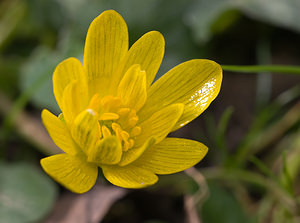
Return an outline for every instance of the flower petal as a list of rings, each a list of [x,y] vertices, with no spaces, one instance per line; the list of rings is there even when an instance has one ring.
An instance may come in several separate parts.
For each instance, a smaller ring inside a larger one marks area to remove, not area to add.
[[[218,64],[212,61],[208,60],[197,59],[188,61],[177,66],[164,75],[149,88],[147,101],[143,108],[140,111],[138,115],[144,120],[148,118],[153,112],[159,110],[168,105],[175,103],[184,103],[184,112],[172,130],[175,130],[183,126],[191,121],[201,114],[217,96],[220,90],[222,78],[222,69]]]
[[[130,165],[123,167],[121,167],[116,165],[110,166],[105,166],[102,166],[103,173],[106,179],[116,186],[127,188],[141,188],[146,187],[152,185],[157,182],[158,178],[153,172],[146,170],[136,166]]]
[[[75,156],[64,154],[52,155],[54,156],[47,157],[41,160],[41,164],[45,172],[51,176],[54,179],[65,187],[72,191],[76,193],[84,193],[91,189],[91,187],[95,184],[98,174],[98,167],[83,160]]]
[[[130,108],[134,108],[137,112],[145,103],[147,98],[146,85],[146,73],[140,69],[140,65],[133,65],[126,73],[120,83],[118,88],[117,95],[117,96],[121,98],[122,102],[124,105],[129,107]]]
[[[99,15],[91,24],[88,30],[85,44],[83,65],[87,75],[90,93],[90,97],[97,93],[101,96],[106,95],[110,87],[110,83],[113,79],[120,62],[124,57],[128,50],[128,32],[126,23],[118,13],[112,10],[108,10]]]
[[[145,34],[132,45],[127,54],[121,65],[119,74],[122,75],[134,64],[140,64],[142,70],[146,71],[147,79],[147,88],[152,83],[159,68],[161,64],[164,54],[164,49],[165,45],[164,38],[161,33],[156,31],[152,31]]]
[[[81,84],[77,81],[72,81],[65,89],[63,95],[63,103],[62,101],[63,106],[62,111],[67,124],[71,124],[75,119],[78,114],[87,106],[87,95],[84,94],[88,92],[86,92],[82,91]]]
[[[84,74],[83,67],[81,63],[78,59],[74,58],[68,58],[60,63],[56,68],[53,75],[53,91],[57,102],[60,108],[62,109],[62,103],[63,93],[67,85],[69,85],[72,81],[77,80],[83,85],[84,85]],[[82,87],[82,89],[87,89],[84,87]]]
[[[170,174],[182,171],[189,168],[193,166],[202,160],[207,153],[208,149],[205,145],[199,142],[191,140],[178,138],[166,138],[166,139],[146,150],[139,159],[133,163],[137,166],[141,166],[144,168],[157,174]]]
[[[94,163],[98,165],[103,164],[116,164],[121,160],[122,152],[122,146],[119,140],[116,136],[108,136],[98,141],[96,146],[91,148],[91,149],[88,153],[88,161]]]
[[[80,152],[73,140],[65,123],[62,121],[57,117],[48,111],[48,110],[44,109],[42,112],[42,120],[50,136],[56,145],[66,153],[74,155]]]
[[[143,145],[139,147],[135,147],[128,150],[129,151],[124,152],[121,161],[117,164],[120,166],[125,166],[131,163],[141,156],[145,150],[146,150],[152,146],[156,142],[155,138],[152,137],[146,141]]]
[[[76,118],[72,126],[71,133],[71,134],[73,138],[84,152],[87,154],[90,148],[94,146],[95,146],[96,142],[100,137],[100,133],[98,121],[97,117],[95,113],[92,109],[86,109],[86,110],[80,113]]]
[[[156,143],[158,143],[165,138],[172,129],[178,120],[181,116],[184,108],[184,104],[172,104],[156,112],[149,118],[143,122],[139,124],[142,130],[141,134],[136,138],[135,143],[135,147],[138,147],[144,144],[150,137],[154,137],[156,141]]]

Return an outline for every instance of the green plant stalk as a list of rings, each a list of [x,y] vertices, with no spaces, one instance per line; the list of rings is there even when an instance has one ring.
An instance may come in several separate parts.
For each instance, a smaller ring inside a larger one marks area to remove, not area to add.
[[[239,65],[241,66],[235,65],[222,65],[222,69],[225,71],[235,72],[250,73],[261,73],[265,72],[280,73],[295,74],[300,75],[300,66],[296,66],[276,65]]]
[[[201,173],[204,175],[207,180],[211,179],[228,180],[238,180],[258,185],[266,189],[279,201],[289,210],[293,213],[296,213],[297,207],[296,200],[283,188],[277,183],[272,180],[261,175],[250,171],[239,169],[226,169],[214,167],[210,168],[205,168],[201,169]]]
[[[267,147],[267,146],[272,144],[277,139],[281,137],[299,120],[300,116],[300,102],[298,102],[276,123],[260,134],[252,138],[252,140],[251,144],[247,144],[244,146],[240,147],[236,154],[234,158],[233,165],[237,165],[239,166],[244,165],[248,157]]]

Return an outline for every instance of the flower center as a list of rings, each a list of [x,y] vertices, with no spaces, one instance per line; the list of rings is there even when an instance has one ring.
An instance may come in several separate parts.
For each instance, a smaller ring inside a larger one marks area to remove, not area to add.
[[[100,98],[98,94],[97,94],[92,97],[89,108],[96,112],[98,117],[100,134],[99,138],[104,139],[113,135],[117,137],[121,144],[124,152],[133,147],[135,138],[137,136],[141,133],[141,127],[137,125],[138,117],[135,110],[127,107],[123,105],[121,99],[117,97],[111,96],[105,96],[104,98]]]

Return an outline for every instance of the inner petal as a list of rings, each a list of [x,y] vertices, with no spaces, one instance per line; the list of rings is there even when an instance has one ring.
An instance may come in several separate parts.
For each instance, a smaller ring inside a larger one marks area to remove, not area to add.
[[[102,139],[97,142],[96,146],[91,149],[88,154],[88,162],[92,162],[98,164],[116,164],[121,160],[122,154],[122,147],[119,139],[115,136],[109,136]]]

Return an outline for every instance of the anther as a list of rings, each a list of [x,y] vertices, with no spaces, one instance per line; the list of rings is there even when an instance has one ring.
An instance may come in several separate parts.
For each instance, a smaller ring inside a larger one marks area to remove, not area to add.
[[[122,131],[121,134],[122,139],[125,141],[127,141],[128,140],[130,136],[126,131]]]
[[[123,116],[129,113],[130,111],[130,109],[128,108],[121,108],[116,112],[121,116]]]
[[[102,121],[109,120],[114,120],[119,119],[119,115],[115,113],[104,113],[100,116],[99,120],[104,120]]]
[[[132,148],[134,145],[134,141],[135,140],[131,139],[129,141],[129,148]]]
[[[111,136],[111,133],[109,129],[104,125],[102,127],[102,132],[103,138],[108,137],[106,136]]]
[[[129,118],[128,122],[128,126],[131,128],[135,126],[136,125],[138,121],[138,117],[136,116]]]
[[[115,123],[112,123],[112,128],[115,133],[115,134],[120,141],[122,141],[122,139],[121,134],[120,134],[122,130],[119,124]]]

